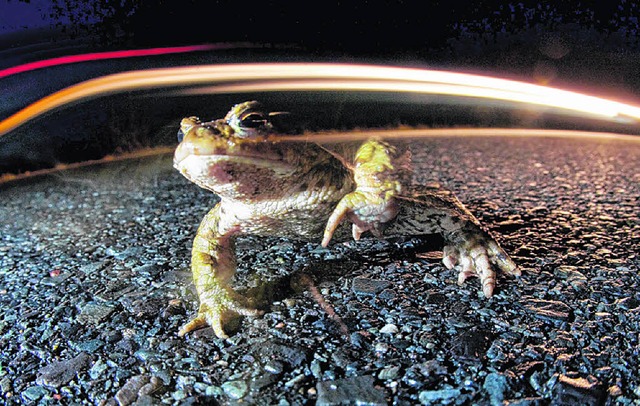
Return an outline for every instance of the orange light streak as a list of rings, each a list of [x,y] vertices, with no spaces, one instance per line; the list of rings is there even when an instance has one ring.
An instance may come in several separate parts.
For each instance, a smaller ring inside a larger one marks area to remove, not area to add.
[[[427,94],[439,94],[507,101],[560,109],[564,111],[590,115],[597,118],[612,120],[629,119],[640,120],[640,107],[597,97],[564,90],[504,79],[464,73],[407,68],[366,65],[311,63],[262,63],[258,64],[228,64],[165,68],[118,73],[85,81],[44,97],[0,122],[0,136],[32,119],[52,110],[84,99],[122,92],[155,88],[177,88],[187,86],[206,86],[206,89],[185,89],[180,92],[186,94],[197,92],[226,93],[257,91],[295,91],[306,90],[329,91],[356,91],[407,92]]]

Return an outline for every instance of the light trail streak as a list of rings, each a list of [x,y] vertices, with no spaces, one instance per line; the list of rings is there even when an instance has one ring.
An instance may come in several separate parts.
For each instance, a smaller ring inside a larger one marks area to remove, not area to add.
[[[6,77],[20,73],[54,66],[70,64],[82,62],[109,59],[116,59],[170,54],[203,51],[224,48],[224,45],[194,45],[196,46],[166,47],[131,50],[112,51],[82,54],[57,57],[28,63],[3,69],[0,69],[0,78]]]
[[[121,92],[157,88],[177,88],[200,85],[201,89],[181,89],[178,94],[207,93],[229,93],[255,91],[300,91],[305,90],[328,91],[357,91],[408,92],[426,94],[439,94],[514,102],[559,109],[563,111],[589,115],[595,118],[617,121],[623,119],[640,120],[640,107],[597,97],[564,90],[504,79],[464,73],[408,68],[364,65],[315,63],[261,63],[257,64],[228,64],[165,68],[118,73],[86,81],[69,87],[39,100],[0,122],[0,136],[24,123],[51,110],[85,99]]]

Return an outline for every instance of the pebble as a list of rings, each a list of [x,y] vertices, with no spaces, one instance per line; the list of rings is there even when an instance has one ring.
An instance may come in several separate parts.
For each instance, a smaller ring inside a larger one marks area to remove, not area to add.
[[[394,334],[398,333],[399,329],[398,328],[395,324],[387,324],[380,329],[380,333],[387,334]]]
[[[93,339],[95,340],[90,340],[77,343],[71,343],[71,347],[78,351],[90,353],[94,353],[95,352],[104,346],[104,342],[99,339]]]
[[[553,388],[551,400],[551,404],[562,405],[573,405],[596,406],[603,404],[606,394],[603,386],[593,375],[586,378],[578,377],[576,379],[563,374],[558,376],[557,382]]]
[[[498,373],[493,372],[488,374],[485,378],[483,385],[483,389],[489,394],[490,402],[492,406],[498,406],[502,405],[508,386],[507,379],[504,374]]]
[[[22,399],[27,403],[31,403],[36,401],[49,394],[49,391],[45,388],[41,386],[30,386],[24,390],[21,394]]]
[[[284,383],[284,386],[288,388],[294,387],[295,386],[299,383],[305,380],[306,376],[304,374],[300,374],[296,376],[295,376],[289,380]]]
[[[72,359],[54,362],[40,369],[38,377],[36,379],[36,383],[52,387],[59,387],[68,383],[75,377],[78,372],[83,371],[88,368],[92,358],[86,353],[82,352]]]
[[[379,293],[392,286],[392,283],[388,281],[361,277],[355,277],[352,282],[352,291],[357,294],[372,295]]]
[[[585,290],[587,288],[588,282],[587,278],[584,274],[577,270],[577,267],[573,266],[565,265],[557,267],[554,274],[559,277],[567,280],[568,283],[575,289],[579,291]]]
[[[398,376],[400,370],[400,366],[390,366],[383,368],[378,374],[378,379],[383,380],[389,380],[396,379]]]
[[[533,313],[537,317],[544,320],[556,320],[565,321],[569,320],[572,314],[571,308],[566,304],[559,301],[535,299],[527,299],[524,307]]]
[[[365,375],[365,376],[354,377],[337,380],[320,382],[316,385],[317,397],[316,406],[342,405],[353,404],[377,406],[388,405],[384,391],[374,387],[374,376]]]
[[[94,303],[86,303],[82,308],[80,313],[77,318],[78,322],[85,324],[97,324],[103,321],[112,314],[116,307],[110,305]]]
[[[103,359],[98,359],[89,370],[89,374],[91,378],[91,379],[95,380],[99,378],[108,368],[108,365],[101,360]]]
[[[302,347],[295,345],[288,345],[282,344],[275,340],[270,340],[257,343],[252,346],[251,351],[253,353],[260,359],[274,359],[294,367],[300,366],[309,359],[309,354],[307,350]]]
[[[1,394],[6,396],[6,394],[10,393],[12,389],[12,380],[7,376],[6,376],[1,379],[0,380],[0,392]]]
[[[231,399],[236,400],[242,399],[246,395],[248,391],[248,386],[246,382],[241,380],[235,380],[233,381],[227,381],[221,385],[222,389],[227,396]]]
[[[136,401],[139,395],[138,393],[141,388],[150,382],[150,377],[146,375],[138,375],[130,378],[116,394],[115,398],[119,405],[120,406],[127,406],[131,404]]]
[[[462,393],[460,389],[452,388],[436,390],[427,390],[419,392],[419,400],[421,404],[426,405],[431,405],[437,402],[444,404],[449,404],[454,402],[460,397]]]
[[[265,372],[266,371],[272,374],[279,374],[283,372],[284,368],[283,364],[281,362],[274,360],[272,360],[268,362],[264,365]]]
[[[87,264],[80,267],[80,271],[86,274],[92,274],[99,271],[103,270],[109,263],[108,259],[103,261],[99,261]]]

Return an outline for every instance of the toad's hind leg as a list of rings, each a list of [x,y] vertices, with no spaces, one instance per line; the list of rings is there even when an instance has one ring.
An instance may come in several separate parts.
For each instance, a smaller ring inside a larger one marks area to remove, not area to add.
[[[248,316],[258,316],[261,312],[247,305],[247,300],[235,292],[228,284],[235,273],[235,236],[237,232],[237,227],[220,227],[220,215],[221,207],[219,202],[204,218],[199,228],[193,244],[191,265],[194,283],[200,300],[200,304],[197,316],[181,328],[178,334],[182,336],[198,328],[210,325],[218,338],[228,338],[224,330],[225,317],[232,313]]]
[[[496,286],[497,270],[513,276],[520,276],[520,271],[516,265],[490,234],[481,227],[477,219],[451,194],[428,191],[409,197],[397,197],[399,213],[388,232],[399,235],[441,234],[445,240],[443,263],[449,270],[460,265],[460,270],[457,283],[462,284],[469,276],[476,276],[480,279],[483,293],[487,297],[491,297]]]

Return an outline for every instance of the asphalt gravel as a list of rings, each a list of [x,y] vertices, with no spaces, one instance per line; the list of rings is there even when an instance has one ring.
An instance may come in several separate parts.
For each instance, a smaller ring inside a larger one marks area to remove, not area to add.
[[[477,279],[458,287],[455,272],[444,269],[431,241],[403,239],[341,243],[322,250],[317,243],[248,237],[239,240],[236,288],[258,298],[265,316],[238,320],[230,340],[218,340],[208,327],[181,339],[176,333],[198,307],[189,271],[190,244],[200,220],[217,198],[189,183],[171,167],[171,157],[161,156],[71,170],[0,186],[1,243],[0,254],[0,397],[6,404],[57,404],[150,405],[154,404],[369,405],[399,404],[558,405],[640,404],[640,274],[640,141],[607,139],[470,137],[427,139],[412,143],[416,182],[439,183],[452,190],[480,218],[524,271],[521,280],[499,277],[497,294],[489,300],[481,296]]]

